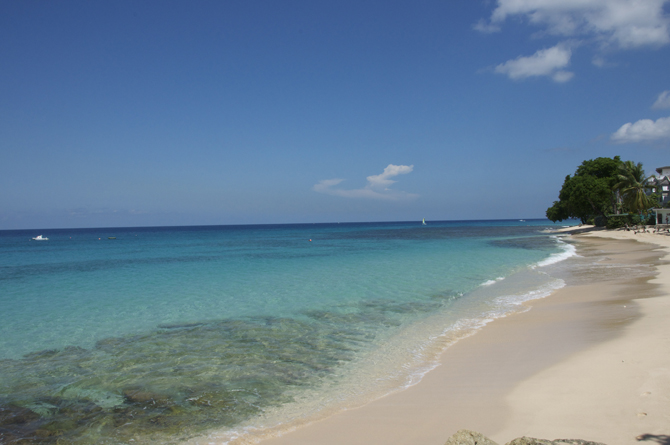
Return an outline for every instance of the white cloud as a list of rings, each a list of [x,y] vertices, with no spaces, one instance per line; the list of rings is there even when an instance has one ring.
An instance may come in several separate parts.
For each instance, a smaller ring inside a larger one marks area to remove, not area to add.
[[[475,25],[475,29],[486,32],[496,31],[507,18],[515,16],[525,17],[531,24],[544,28],[548,34],[567,36],[583,36],[594,37],[604,44],[624,49],[650,45],[654,46],[670,44],[669,21],[664,12],[664,4],[670,0],[498,0],[498,5],[493,12],[489,23],[481,22]]]
[[[418,197],[418,195],[390,189],[389,187],[397,181],[389,179],[402,174],[407,174],[413,171],[413,165],[410,166],[389,164],[381,174],[366,177],[368,183],[365,187],[358,189],[348,189],[334,188],[345,180],[341,179],[333,179],[323,180],[313,186],[313,190],[320,193],[324,193],[336,196],[351,198],[364,198],[394,200],[403,199],[410,199]]]
[[[387,187],[396,182],[387,178],[396,176],[400,174],[405,174],[409,173],[413,171],[413,165],[410,166],[389,164],[384,170],[382,174],[378,175],[368,176],[367,179],[369,182],[369,186],[375,188],[382,188],[388,191]]]
[[[534,55],[526,57],[521,56],[517,58],[496,66],[495,72],[508,75],[512,79],[521,79],[534,76],[549,76],[555,81],[560,83],[568,81],[573,77],[573,73],[562,69],[569,65],[571,56],[571,49],[562,44],[553,47],[537,51]]]
[[[574,75],[574,73],[566,71],[557,71],[552,75],[552,79],[557,82],[560,83],[566,82],[570,80]]]
[[[492,33],[501,31],[501,27],[498,25],[490,23],[483,19],[481,19],[474,25],[473,26],[474,29],[481,32],[488,33]]]
[[[655,102],[652,106],[653,109],[663,109],[670,108],[670,90],[666,90],[661,93]]]
[[[660,118],[654,122],[653,120],[649,119],[640,120],[634,123],[627,123],[620,127],[616,132],[611,135],[611,140],[618,143],[645,142],[650,142],[670,138],[670,117]]]

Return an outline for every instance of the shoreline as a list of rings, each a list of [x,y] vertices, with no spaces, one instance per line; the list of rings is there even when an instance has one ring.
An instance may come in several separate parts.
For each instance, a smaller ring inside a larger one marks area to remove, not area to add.
[[[658,276],[641,279],[608,278],[594,283],[569,284],[546,298],[529,302],[531,310],[496,320],[472,336],[458,342],[443,353],[440,366],[426,375],[420,383],[357,408],[345,411],[260,442],[267,445],[310,444],[441,444],[456,431],[465,428],[478,431],[501,444],[523,435],[551,439],[570,437],[603,442],[609,445],[637,443],[636,436],[655,437],[670,433],[670,410],[668,406],[670,358],[664,358],[670,330],[663,321],[670,317],[670,269],[662,264],[665,253],[652,245],[637,244],[631,240],[644,241],[670,249],[670,238],[660,235],[600,231],[576,236],[580,255],[587,249],[606,249],[603,260],[620,264],[646,262],[653,265]],[[613,350],[636,365],[621,369],[605,360],[597,360],[590,357],[611,357]],[[648,367],[657,371],[647,389],[639,381]],[[643,358],[648,355],[655,356],[655,362],[645,365]],[[641,291],[658,297],[638,299]],[[231,443],[259,443],[258,439]]]
[[[655,263],[656,275],[645,283],[635,282],[624,294],[618,305],[634,306],[635,314],[613,337],[607,338],[591,347],[573,354],[570,358],[544,370],[521,382],[506,397],[512,413],[506,426],[491,436],[495,440],[501,440],[511,434],[549,438],[572,437],[603,442],[609,445],[641,443],[668,443],[670,430],[670,358],[667,353],[670,345],[670,325],[667,321],[670,316],[670,268],[667,261],[670,250],[670,238],[663,235],[617,231],[598,231],[582,236],[588,240],[603,240],[645,243],[651,250],[662,254]]]

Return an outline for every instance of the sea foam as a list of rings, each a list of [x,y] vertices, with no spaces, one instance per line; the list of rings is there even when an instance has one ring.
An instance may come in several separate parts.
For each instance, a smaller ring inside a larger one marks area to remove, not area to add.
[[[489,286],[494,284],[505,279],[505,277],[499,277],[493,280],[488,280],[481,284],[481,286]]]
[[[535,264],[532,268],[539,267],[543,267],[557,263],[565,260],[571,257],[576,255],[576,248],[574,245],[564,242],[561,237],[556,236],[550,237],[556,239],[558,245],[562,250],[561,252],[553,253],[547,258]]]

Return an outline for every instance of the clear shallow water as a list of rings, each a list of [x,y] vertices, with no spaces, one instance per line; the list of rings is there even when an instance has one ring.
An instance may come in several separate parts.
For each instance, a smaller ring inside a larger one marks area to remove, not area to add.
[[[547,274],[544,266],[571,255],[572,247],[541,231],[551,224],[546,221],[487,221],[475,222],[343,224],[56,230],[42,232],[50,241],[29,241],[38,232],[0,231],[0,434],[9,439],[22,437],[38,443],[130,443],[175,441],[218,429],[222,438],[294,421],[414,383],[433,366],[436,354],[445,346],[488,322],[513,310],[520,301],[544,296],[563,283]]]

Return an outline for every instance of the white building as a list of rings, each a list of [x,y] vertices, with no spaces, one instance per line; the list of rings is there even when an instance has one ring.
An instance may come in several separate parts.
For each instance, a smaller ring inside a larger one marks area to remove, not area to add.
[[[661,197],[661,205],[664,206],[670,199],[670,166],[666,166],[664,167],[660,167],[656,169],[659,176],[650,180],[649,183],[653,187],[650,192],[653,193],[658,193]]]
[[[661,197],[661,206],[665,206],[670,200],[670,166],[666,166],[655,169],[658,174],[657,178],[652,178],[649,182],[653,187],[650,192],[653,193],[658,193]],[[657,208],[653,209],[656,214],[656,220],[657,224],[670,224],[670,208]]]

